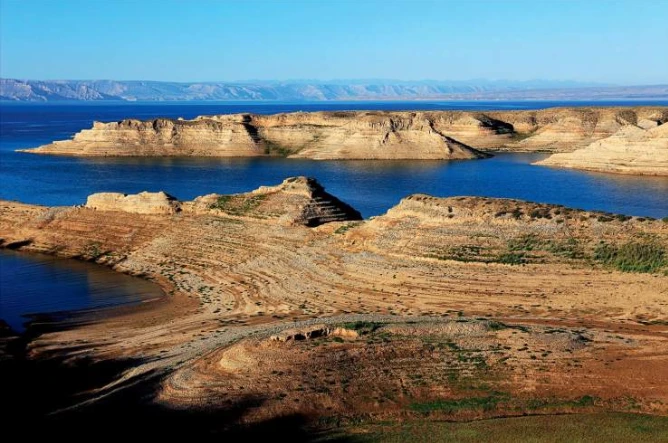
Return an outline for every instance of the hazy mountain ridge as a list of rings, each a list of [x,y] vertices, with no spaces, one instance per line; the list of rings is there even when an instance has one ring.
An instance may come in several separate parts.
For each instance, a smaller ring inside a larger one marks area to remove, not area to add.
[[[284,82],[208,82],[186,83],[150,81],[77,80],[32,80],[0,79],[0,100],[38,102],[73,100],[78,101],[97,101],[110,100],[133,101],[197,101],[272,100],[295,101],[348,100],[407,100],[416,99],[475,100],[572,99],[668,99],[668,85],[642,86],[622,86],[594,85],[590,83],[543,81],[525,81],[521,82],[484,80],[441,82],[428,80],[413,82],[375,79],[371,80],[341,80],[321,83],[299,80]]]

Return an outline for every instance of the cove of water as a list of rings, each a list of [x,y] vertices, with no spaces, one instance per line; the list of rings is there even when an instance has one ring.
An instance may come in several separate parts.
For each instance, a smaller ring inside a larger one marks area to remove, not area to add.
[[[0,250],[0,316],[14,331],[21,331],[28,320],[26,315],[39,313],[102,308],[123,304],[135,303],[160,298],[163,294],[157,285],[136,277],[121,274],[95,264],[35,254],[22,253],[6,250]]]

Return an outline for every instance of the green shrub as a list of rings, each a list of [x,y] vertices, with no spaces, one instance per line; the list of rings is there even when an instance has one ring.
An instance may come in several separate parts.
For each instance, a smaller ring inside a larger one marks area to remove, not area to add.
[[[349,329],[353,330],[357,332],[361,335],[373,332],[381,327],[382,327],[382,323],[375,322],[361,321],[352,322],[344,323],[343,326],[345,329]]]
[[[463,410],[477,410],[490,411],[496,409],[498,403],[506,398],[500,394],[499,396],[495,395],[493,396],[456,399],[448,399],[436,400],[431,402],[417,403],[411,403],[410,408],[416,412],[427,413],[434,411],[442,411],[446,413],[454,413]]]
[[[594,258],[606,265],[611,266],[623,272],[636,272],[653,273],[668,265],[668,258],[665,250],[661,245],[651,242],[630,242],[620,246],[605,243],[601,243],[595,248]]]
[[[497,260],[498,262],[503,264],[518,265],[527,263],[527,259],[525,254],[523,253],[507,252],[509,253],[504,253],[500,254]]]
[[[548,251],[557,256],[563,257],[571,259],[583,259],[585,256],[584,249],[577,239],[571,237],[566,240],[560,242],[556,241],[552,241],[548,244],[547,249]]]
[[[266,195],[252,195],[248,196],[240,195],[222,195],[217,198],[216,202],[209,206],[210,209],[216,209],[224,211],[231,215],[241,216],[258,207],[262,201],[266,200]]]
[[[541,248],[543,243],[535,234],[527,234],[515,238],[508,241],[508,249],[511,251],[530,251]]]
[[[334,234],[343,234],[348,231],[348,230],[357,226],[361,224],[358,222],[352,222],[354,223],[349,223],[341,226],[337,228],[334,232]]]

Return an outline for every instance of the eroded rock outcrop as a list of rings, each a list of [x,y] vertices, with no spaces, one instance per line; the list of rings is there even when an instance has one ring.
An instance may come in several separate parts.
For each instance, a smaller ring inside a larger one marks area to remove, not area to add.
[[[555,154],[535,164],[541,165],[626,174],[668,176],[668,123],[646,129],[636,126],[625,126],[613,135],[593,143],[585,148],[569,153]]]
[[[251,217],[258,219],[276,219],[285,224],[294,225],[317,226],[327,222],[340,221],[361,220],[361,213],[327,192],[315,179],[304,177],[290,177],[277,186],[263,186],[249,193],[230,195],[212,194],[197,198],[192,204],[193,210],[197,212],[218,212],[233,216]]]
[[[161,191],[153,193],[149,192],[142,192],[138,194],[104,193],[98,193],[90,195],[87,199],[85,207],[103,211],[120,211],[141,214],[172,214],[180,211],[180,203],[172,196]]]
[[[234,115],[201,116],[192,120],[174,119],[157,119],[149,121],[130,120],[108,123],[96,122],[92,128],[77,133],[72,140],[62,141],[24,151],[33,153],[80,156],[190,156],[245,157],[276,155],[293,158],[330,159],[474,159],[488,157],[481,150],[570,152],[610,135],[628,125],[654,127],[668,120],[668,108],[644,107],[640,108],[559,108],[531,111],[470,112],[466,111],[399,112],[377,111],[292,113],[271,115],[238,114]]]
[[[117,211],[140,214],[174,214],[178,212],[197,214],[222,214],[233,217],[274,220],[287,225],[302,225],[312,227],[329,222],[361,220],[361,213],[329,193],[314,179],[306,177],[292,177],[275,186],[263,186],[251,192],[230,195],[214,194],[199,197],[192,201],[179,201],[174,197],[163,192],[143,192],[138,194],[102,193],[93,194],[88,197],[85,208],[103,211]]]

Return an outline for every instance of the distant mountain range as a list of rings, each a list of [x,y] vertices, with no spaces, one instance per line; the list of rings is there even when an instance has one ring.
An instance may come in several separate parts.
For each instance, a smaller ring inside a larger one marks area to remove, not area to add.
[[[187,83],[150,81],[76,80],[32,80],[0,79],[0,100],[35,102],[72,101],[230,101],[257,100],[296,101],[351,100],[579,100],[668,99],[668,85],[636,86],[616,86],[566,81],[500,81],[480,80],[447,82],[427,80],[423,81],[375,80],[339,80],[326,82],[314,80],[227,82],[209,82]]]

